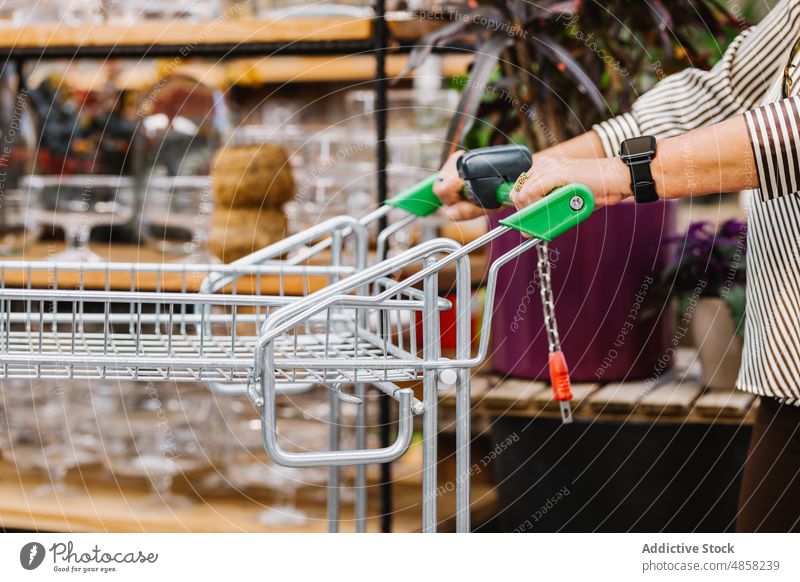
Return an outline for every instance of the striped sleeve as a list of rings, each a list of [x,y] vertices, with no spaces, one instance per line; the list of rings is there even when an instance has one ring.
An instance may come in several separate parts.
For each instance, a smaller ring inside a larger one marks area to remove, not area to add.
[[[798,144],[800,144],[800,97],[792,97],[748,111],[744,115],[751,144],[753,151],[762,199],[771,200],[783,195],[797,193],[800,189],[800,166],[798,158]]]
[[[671,137],[702,127],[714,124],[754,108],[762,103],[773,81],[781,73],[793,45],[800,36],[800,0],[783,0],[756,26],[745,30],[732,42],[719,62],[710,70],[688,69],[664,79],[637,100],[629,112],[592,127],[600,137],[606,156],[617,156],[621,142],[625,139],[642,135],[653,135],[660,139]]]

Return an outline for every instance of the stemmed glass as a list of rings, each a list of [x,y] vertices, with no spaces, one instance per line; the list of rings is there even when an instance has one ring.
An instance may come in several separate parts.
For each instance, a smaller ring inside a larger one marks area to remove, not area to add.
[[[209,410],[208,395],[202,387],[189,384],[177,388],[174,384],[131,382],[127,383],[97,385],[93,391],[93,399],[105,456],[104,462],[112,474],[121,477],[146,479],[150,485],[152,494],[147,504],[176,506],[189,503],[189,498],[174,493],[171,486],[178,475],[195,473],[207,468],[210,463],[199,445],[195,430],[203,426]]]
[[[80,176],[34,176],[26,176],[22,181],[22,188],[39,200],[42,225],[63,227],[68,248],[54,256],[55,260],[87,262],[96,262],[103,259],[88,248],[92,227],[107,225],[122,225],[130,221],[134,212],[134,193],[133,182],[129,177],[117,176],[84,175]]]
[[[308,520],[308,514],[297,505],[297,494],[302,487],[323,485],[327,479],[327,471],[322,468],[296,468],[284,467],[272,462],[265,454],[263,446],[260,415],[246,399],[217,399],[220,410],[219,420],[224,426],[214,431],[222,456],[221,468],[226,482],[237,490],[260,491],[267,490],[276,496],[276,502],[257,514],[256,519],[259,524],[270,527],[304,525]],[[279,428],[282,446],[290,450],[324,450],[327,446],[327,426],[319,420],[297,419],[282,419]]]
[[[208,262],[207,245],[211,229],[211,216],[214,205],[210,178],[198,176],[178,176],[176,177],[154,177],[150,179],[143,206],[143,217],[147,223],[144,232],[148,242],[165,255],[174,255],[178,261]]]
[[[25,249],[27,245],[38,239],[41,230],[38,221],[38,212],[36,200],[31,199],[19,190],[7,190],[4,196],[0,197],[0,256],[14,255]]]
[[[80,412],[70,403],[70,390],[83,388],[59,381],[35,380],[6,380],[0,382],[2,397],[0,409],[0,445],[4,458],[12,462],[19,473],[45,473],[49,482],[31,492],[35,495],[48,494],[63,495],[77,493],[78,489],[66,485],[64,481],[69,469],[96,461],[96,454],[80,434],[81,430],[75,422]]]

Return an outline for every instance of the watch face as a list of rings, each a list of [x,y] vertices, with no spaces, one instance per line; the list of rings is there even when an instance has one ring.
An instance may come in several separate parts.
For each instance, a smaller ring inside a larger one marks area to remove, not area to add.
[[[624,158],[644,158],[654,156],[656,152],[656,141],[654,137],[650,136],[643,136],[622,141],[620,156]]]

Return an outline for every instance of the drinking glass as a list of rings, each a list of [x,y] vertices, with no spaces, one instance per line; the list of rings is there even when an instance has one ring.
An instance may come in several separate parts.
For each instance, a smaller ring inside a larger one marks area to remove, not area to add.
[[[167,21],[178,20],[211,20],[216,17],[219,11],[219,0],[119,0],[107,2],[108,6],[106,11],[108,22],[129,24],[142,20],[163,20]]]
[[[194,262],[205,262],[209,237],[211,229],[211,217],[214,205],[210,178],[198,176],[179,176],[175,177],[154,177],[149,182],[143,206],[143,214],[146,222],[145,235],[147,241],[165,255],[176,255],[180,261],[189,256],[198,260]]]
[[[196,431],[204,427],[209,409],[208,394],[202,386],[191,384],[177,386],[169,383],[122,382],[114,384],[98,384],[92,392],[99,428],[100,437],[105,453],[104,463],[113,475],[127,478],[146,479],[151,488],[151,495],[146,504],[177,506],[190,503],[189,498],[174,493],[171,488],[177,475],[190,475],[208,468],[209,460],[199,445]]]
[[[3,452],[3,458],[13,463],[20,474],[30,473],[43,474],[48,478],[48,483],[31,491],[35,495],[48,494],[63,495],[75,493],[78,489],[66,485],[64,480],[68,471],[80,465],[86,465],[96,460],[96,454],[78,435],[79,430],[73,421],[81,412],[71,405],[69,396],[70,384],[50,380],[6,380],[0,382],[1,401],[0,406],[0,446]]]
[[[312,486],[319,487],[327,481],[327,471],[322,468],[293,468],[280,466],[270,460],[264,452],[259,412],[245,399],[226,398],[216,400],[220,410],[219,420],[223,425],[215,431],[222,455],[221,469],[228,485],[238,490],[251,491],[268,491],[276,497],[275,502],[257,514],[256,519],[259,524],[271,527],[304,525],[308,519],[307,513],[297,505],[297,495],[300,488]],[[282,446],[295,450],[324,450],[327,446],[327,426],[319,422],[286,420],[285,426],[282,419],[280,429]]]
[[[46,226],[60,226],[64,231],[68,248],[54,256],[55,260],[90,262],[101,261],[100,257],[88,248],[92,228],[97,226],[116,225],[123,225],[132,219],[134,211],[134,190],[132,181],[129,177],[90,175],[64,176],[41,176],[35,175],[24,178],[22,182],[24,190],[38,198],[41,209],[41,223]]]
[[[38,204],[35,196],[28,196],[21,190],[7,190],[0,198],[0,255],[6,256],[18,254],[30,244],[38,239],[40,232]]]

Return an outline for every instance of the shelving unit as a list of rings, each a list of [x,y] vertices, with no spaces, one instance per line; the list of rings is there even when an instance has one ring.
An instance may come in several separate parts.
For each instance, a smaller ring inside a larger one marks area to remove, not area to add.
[[[273,53],[300,55],[347,54],[373,51],[379,21],[385,18],[389,36],[397,41],[400,46],[406,46],[442,25],[444,21],[432,20],[421,21],[402,12],[384,16],[379,10],[374,18],[322,17],[267,19],[239,19],[222,17],[208,22],[166,21],[148,21],[129,24],[94,24],[71,26],[59,23],[30,25],[22,27],[3,27],[0,37],[0,56],[15,58],[49,58],[78,57],[85,58],[178,56],[183,58],[210,56],[228,58],[247,55],[267,55]]]
[[[47,24],[5,28],[0,43],[0,55],[13,58],[45,58],[78,57],[82,58],[178,56],[183,58],[209,56],[228,58],[241,55],[288,54],[353,53],[370,51],[374,48],[373,33],[374,19],[338,18],[304,18],[273,20],[251,20],[223,19],[207,22],[163,21],[141,22],[129,25],[95,24],[74,27],[61,24]]]

